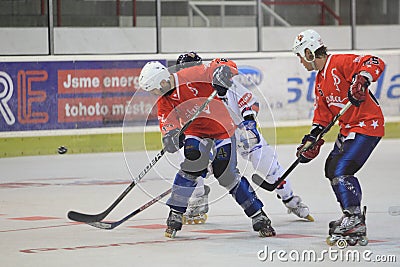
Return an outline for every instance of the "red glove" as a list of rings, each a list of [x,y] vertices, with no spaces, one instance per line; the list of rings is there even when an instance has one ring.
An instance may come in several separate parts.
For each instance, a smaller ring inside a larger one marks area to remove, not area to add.
[[[319,139],[311,148],[307,148],[304,150],[305,147],[308,146],[307,147],[315,141],[315,137],[309,134],[308,134],[303,137],[302,142],[297,148],[297,151],[296,156],[300,158],[300,163],[307,163],[311,161],[313,159],[319,154],[321,146],[323,145],[325,141],[323,139]]]
[[[348,98],[351,103],[357,107],[359,107],[361,103],[365,101],[366,97],[366,93],[370,84],[368,78],[364,77],[365,76],[359,74],[355,74],[353,77],[348,93]]]

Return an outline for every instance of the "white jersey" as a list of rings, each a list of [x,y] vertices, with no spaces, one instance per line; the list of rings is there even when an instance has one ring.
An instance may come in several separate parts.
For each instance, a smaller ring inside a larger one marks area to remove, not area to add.
[[[277,159],[277,152],[271,147],[260,133],[260,142],[254,144],[247,149],[244,149],[242,144],[240,136],[243,135],[243,131],[238,128],[235,133],[237,141],[238,149],[239,154],[246,160],[251,162],[255,171],[259,173],[263,177],[270,183],[274,183],[284,173],[284,169],[280,165]],[[227,107],[234,122],[237,126],[243,121],[246,116],[251,115],[256,119],[259,109],[259,103],[255,94],[241,84],[235,76],[232,85],[227,92],[226,96],[222,99]],[[289,199],[293,194],[289,180],[286,178],[286,184],[278,189],[276,191],[282,199]]]
[[[240,124],[244,120],[244,116],[253,115],[255,119],[259,110],[259,103],[255,95],[248,89],[241,84],[235,77],[232,85],[227,92],[226,96],[221,98],[225,102],[234,121],[236,125]]]

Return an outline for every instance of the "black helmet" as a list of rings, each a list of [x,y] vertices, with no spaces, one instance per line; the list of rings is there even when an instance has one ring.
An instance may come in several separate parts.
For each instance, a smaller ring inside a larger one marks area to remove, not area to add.
[[[189,53],[182,54],[179,56],[176,62],[176,71],[178,71],[181,69],[185,68],[202,64],[202,58],[195,52],[187,52]]]

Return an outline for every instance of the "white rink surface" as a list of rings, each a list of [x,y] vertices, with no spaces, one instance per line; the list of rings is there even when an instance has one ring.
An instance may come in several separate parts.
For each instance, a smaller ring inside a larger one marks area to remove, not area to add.
[[[174,240],[164,238],[164,227],[168,209],[164,202],[155,204],[113,230],[108,231],[69,221],[66,216],[69,209],[94,214],[104,210],[128,187],[131,178],[122,153],[41,156],[0,159],[1,178],[0,185],[0,266],[7,267],[120,266],[253,266],[308,265],[331,266],[335,265],[364,266],[372,264],[363,259],[363,253],[373,261],[379,258],[393,261],[394,256],[396,262],[377,263],[383,266],[400,266],[400,216],[391,216],[388,212],[389,207],[400,206],[399,154],[400,140],[382,140],[358,176],[363,190],[363,204],[368,206],[367,221],[369,244],[364,247],[358,246],[342,249],[326,246],[327,225],[330,220],[339,218],[340,211],[327,179],[323,175],[323,163],[333,143],[325,144],[318,158],[308,164],[298,166],[290,176],[295,191],[309,207],[316,222],[306,222],[288,213],[275,194],[257,188],[257,193],[265,205],[266,210],[279,236],[271,238],[260,238],[252,230],[250,221],[229,195],[224,195],[225,190],[217,185],[213,176],[205,181],[211,186],[209,219],[205,225],[185,225]],[[168,188],[176,170],[168,164],[167,157],[163,157],[157,164],[128,195],[106,219],[119,220]],[[127,157],[133,175],[137,176],[150,161],[144,152],[130,153]],[[296,145],[277,146],[281,164],[287,168],[293,161]],[[318,262],[300,259],[295,261],[296,252],[301,253],[314,250]],[[281,261],[277,253],[263,261],[258,260],[257,253],[266,247],[271,251],[280,251]],[[360,254],[360,261],[353,255]],[[150,159],[156,154],[152,151]],[[252,173],[247,168],[245,173]]]

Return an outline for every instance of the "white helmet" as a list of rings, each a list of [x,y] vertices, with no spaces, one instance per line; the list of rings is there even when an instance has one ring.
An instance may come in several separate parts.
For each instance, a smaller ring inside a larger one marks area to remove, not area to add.
[[[160,84],[162,80],[164,80],[169,81],[170,73],[166,67],[158,61],[150,61],[143,67],[139,76],[139,87],[146,91],[150,91],[154,89],[158,89],[161,90],[161,86]]]
[[[313,55],[316,50],[324,45],[320,35],[315,31],[311,29],[310,29],[300,33],[294,40],[293,51],[296,54],[300,54],[301,57],[305,58],[305,49],[309,49],[312,53]]]

